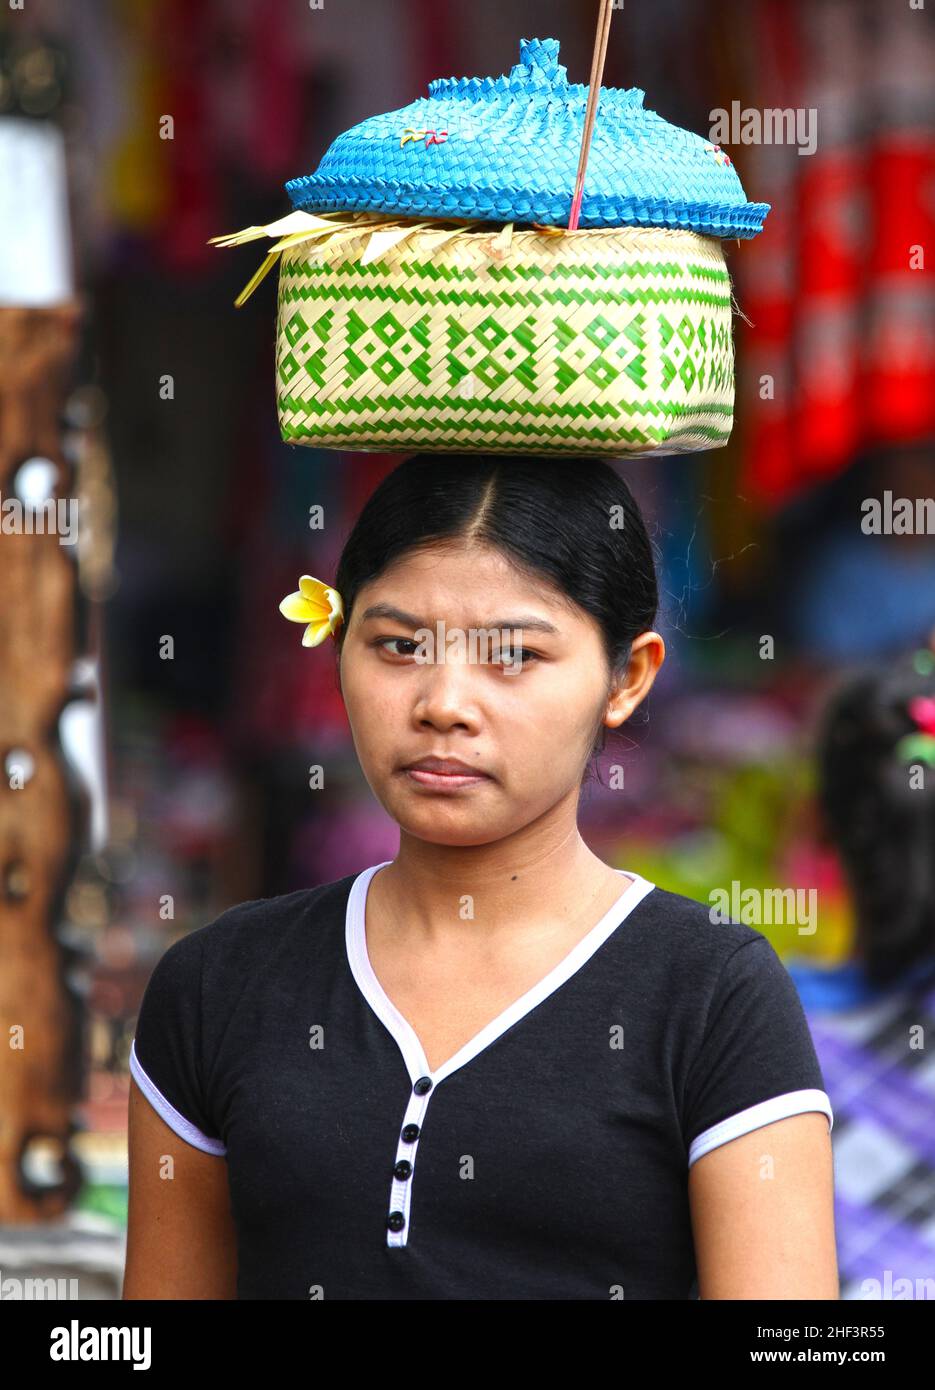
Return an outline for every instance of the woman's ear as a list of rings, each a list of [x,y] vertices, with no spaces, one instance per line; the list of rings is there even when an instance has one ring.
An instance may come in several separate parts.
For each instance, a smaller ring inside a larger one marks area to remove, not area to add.
[[[616,728],[626,721],[649,692],[665,656],[665,645],[660,635],[652,630],[643,633],[633,641],[626,672],[615,684],[609,697],[603,721],[607,727]]]

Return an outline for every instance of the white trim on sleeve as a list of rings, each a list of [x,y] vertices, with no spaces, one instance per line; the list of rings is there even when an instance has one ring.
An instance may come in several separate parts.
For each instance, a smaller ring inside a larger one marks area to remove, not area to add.
[[[215,1155],[224,1155],[227,1151],[223,1141],[205,1135],[176,1109],[161,1093],[144,1070],[136,1053],[134,1037],[129,1056],[129,1069],[144,1095],[163,1120],[182,1138],[191,1145],[205,1152]]]
[[[812,1111],[822,1111],[829,1119],[829,1134],[833,1126],[833,1113],[829,1098],[823,1090],[813,1088],[788,1092],[752,1106],[724,1119],[701,1133],[691,1142],[688,1159],[689,1168],[699,1158],[716,1147],[765,1125],[792,1115]]]

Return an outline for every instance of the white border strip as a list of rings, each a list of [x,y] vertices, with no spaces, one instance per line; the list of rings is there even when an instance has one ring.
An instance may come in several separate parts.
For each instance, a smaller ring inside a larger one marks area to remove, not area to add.
[[[429,1067],[417,1035],[386,994],[372,968],[366,948],[365,905],[370,881],[379,869],[395,861],[385,861],[363,871],[353,883],[347,906],[345,935],[348,960],[355,979],[364,997],[397,1042],[413,1083],[422,1076],[430,1076],[435,1085],[470,1061],[574,976],[656,885],[630,869],[615,871],[632,879],[613,904],[567,955],[538,982],[491,1021],[433,1073]]]
[[[783,1094],[747,1108],[710,1127],[697,1136],[690,1145],[688,1160],[689,1167],[702,1156],[720,1145],[763,1126],[795,1114],[811,1111],[822,1111],[829,1119],[829,1134],[833,1126],[833,1113],[828,1095],[821,1089],[802,1089]]]
[[[179,1112],[161,1093],[144,1070],[137,1056],[134,1037],[131,1047],[129,1059],[129,1069],[144,1095],[163,1120],[182,1138],[191,1145],[205,1152],[215,1155],[224,1155],[228,1151],[222,1141],[205,1135]]]

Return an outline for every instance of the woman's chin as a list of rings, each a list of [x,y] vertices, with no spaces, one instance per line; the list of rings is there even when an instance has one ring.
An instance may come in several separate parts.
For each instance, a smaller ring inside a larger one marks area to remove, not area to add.
[[[411,815],[395,815],[401,831],[424,842],[454,847],[486,844],[500,837],[491,833],[489,822],[483,823],[474,817],[467,817],[459,824],[456,817],[446,817],[444,825],[439,816],[427,814],[419,816]]]
[[[470,846],[488,844],[502,837],[489,815],[482,815],[476,807],[447,798],[428,799],[420,806],[413,806],[410,799],[397,797],[381,801],[385,810],[405,834],[428,843],[451,846]],[[503,834],[508,834],[510,830],[504,829]]]

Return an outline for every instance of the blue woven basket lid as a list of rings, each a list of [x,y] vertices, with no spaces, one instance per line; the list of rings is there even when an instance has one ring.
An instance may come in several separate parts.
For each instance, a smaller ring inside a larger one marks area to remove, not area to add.
[[[313,174],[290,180],[284,185],[294,208],[312,212],[343,210],[568,226],[575,184],[588,94],[587,85],[568,83],[557,40],[521,40],[520,59],[508,76],[433,80],[427,96],[395,111],[369,118],[336,137]],[[717,237],[751,238],[761,231],[769,203],[749,203],[729,156],[703,137],[673,125],[644,106],[642,89],[601,88],[589,155],[579,225],[583,228],[626,225],[679,228]]]

